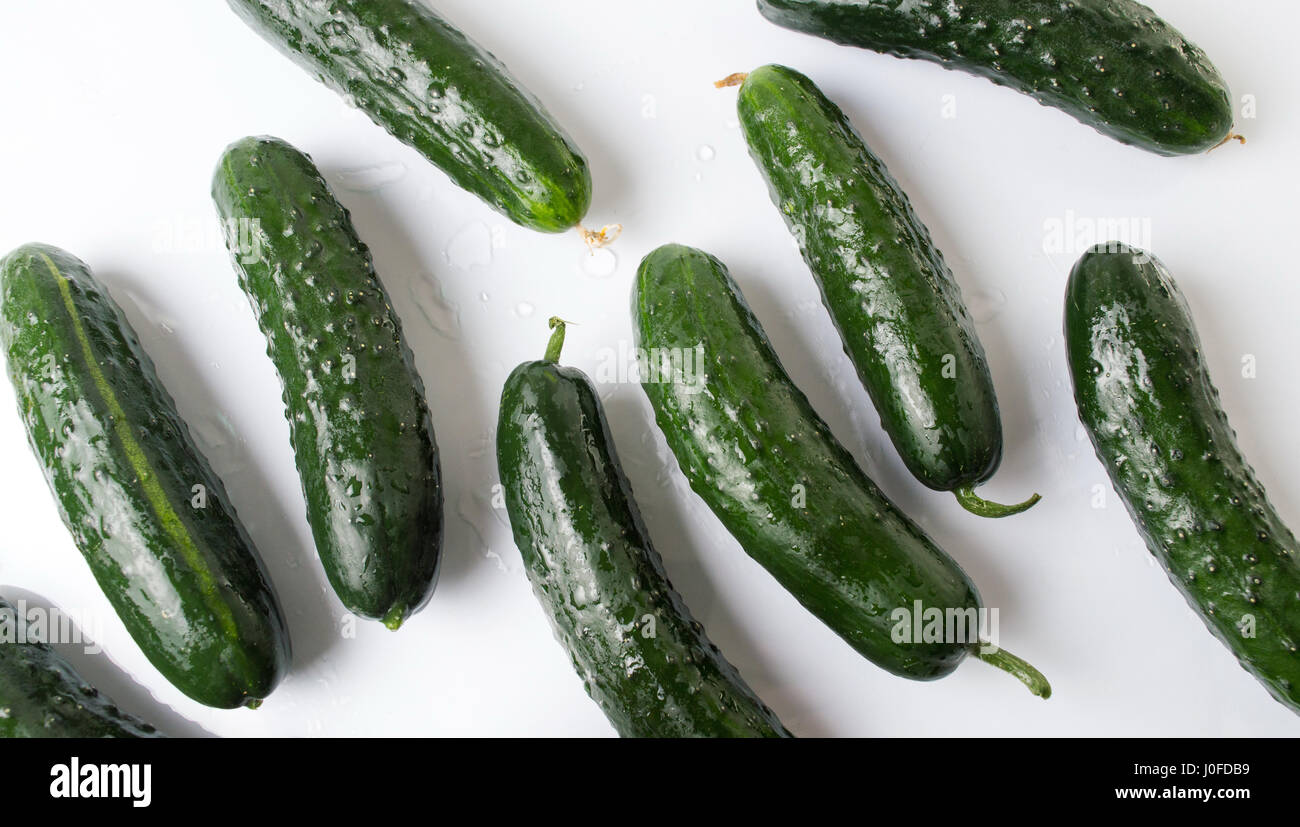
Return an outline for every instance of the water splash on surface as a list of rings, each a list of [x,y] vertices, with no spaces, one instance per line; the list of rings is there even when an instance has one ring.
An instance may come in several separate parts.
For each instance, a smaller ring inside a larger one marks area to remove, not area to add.
[[[340,171],[336,177],[338,186],[346,191],[365,193],[375,192],[404,178],[407,173],[407,166],[401,162],[385,162],[377,164]]]
[[[136,291],[126,290],[126,296],[130,300],[149,323],[155,326],[166,336],[174,335],[176,331],[176,322],[171,316],[150,299]]]
[[[976,324],[987,324],[998,317],[1007,304],[1007,297],[1004,292],[995,288],[990,289],[971,291],[967,297],[967,304],[972,317]]]
[[[484,526],[493,520],[508,530],[509,525],[503,510],[493,508],[490,494],[486,495],[465,489],[457,499],[455,509],[456,517],[469,528],[478,545],[482,555],[496,564],[498,570],[509,573],[519,569],[517,554],[513,557],[504,556],[493,549],[487,539]]]
[[[608,248],[601,248],[582,252],[580,267],[583,273],[590,277],[602,279],[611,277],[617,272],[619,262],[616,254]]]
[[[426,275],[409,281],[410,293],[422,315],[434,330],[443,337],[454,341],[459,340],[461,333],[460,315],[458,306],[447,298],[438,284]]]
[[[469,270],[490,265],[493,257],[492,233],[484,223],[476,222],[464,228],[453,237],[444,250],[444,257],[451,266],[463,270]]]

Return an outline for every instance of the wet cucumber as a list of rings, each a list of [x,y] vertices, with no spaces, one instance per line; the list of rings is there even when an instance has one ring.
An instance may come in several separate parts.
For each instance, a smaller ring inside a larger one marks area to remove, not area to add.
[[[647,354],[641,382],[669,446],[692,487],[745,549],[807,608],[863,655],[894,674],[925,681],[948,675],[970,653],[1019,676],[1037,695],[1050,695],[1046,680],[1028,665],[1003,651],[983,651],[973,622],[955,637],[937,641],[905,634],[898,640],[900,610],[908,614],[915,606],[970,618],[982,607],[976,588],[954,561],[888,499],[863,472],[790,379],[723,263],[698,250],[671,244],[649,254],[639,268],[633,300],[633,317],[638,352]]]
[[[1300,712],[1300,545],[1269,502],[1254,473],[1240,453],[1203,359],[1200,340],[1185,299],[1162,263],[1142,251],[1117,245],[1093,249],[1074,267],[1067,290],[1064,326],[1067,350],[1080,417],[1116,489],[1152,553],[1210,629],[1280,702]]]
[[[443,502],[439,459],[423,385],[386,290],[375,274],[370,252],[356,234],[346,209],[337,201],[309,157],[279,139],[258,137],[240,140],[226,150],[214,175],[213,196],[224,225],[242,290],[248,295],[284,388],[284,402],[314,538],[329,581],[346,607],[359,616],[381,620],[393,630],[428,602],[438,576],[443,536]]]
[[[345,97],[395,137],[415,148],[459,185],[522,226],[545,232],[562,232],[578,226],[591,203],[592,185],[587,160],[539,102],[516,82],[501,63],[418,0],[229,0],[229,5],[255,31],[323,83]]]
[[[235,514],[223,485],[202,454],[124,315],[80,260],[52,246],[26,245],[9,254],[0,265],[0,337],[22,420],[73,539],[129,632],[156,668],[189,697],[213,707],[257,706],[281,680],[290,662],[290,645],[282,613],[253,542]]]
[[[979,498],[973,490],[993,476],[1002,460],[1003,440],[999,409],[985,352],[952,274],[904,192],[840,110],[806,76],[783,66],[766,66],[740,77],[739,116],[752,156],[765,177],[773,199],[797,239],[851,359],[895,447],[916,479],[934,490],[954,492],[962,506],[983,517],[1003,517],[1022,512],[1038,502],[1037,495],[1017,506],[1002,506]]]
[[[162,737],[154,727],[122,711],[81,678],[69,662],[45,642],[22,642],[16,632],[23,621],[8,602],[0,597],[0,738],[149,738]]]
[[[543,360],[521,364],[508,378],[502,394],[497,443],[498,464],[511,526],[533,588],[590,695],[623,737],[778,737],[790,734],[707,638],[667,579],[660,555],[654,550],[618,459],[599,398],[585,373],[558,365],[565,323],[552,319],[555,334]]]
[[[1118,141],[1167,156],[1200,153],[1229,139],[1234,118],[1227,84],[1205,54],[1145,6],[1131,0],[807,0],[757,0],[761,14],[778,25],[845,44],[903,57],[927,60],[978,75],[1031,96],[1043,105],[1056,107]]]

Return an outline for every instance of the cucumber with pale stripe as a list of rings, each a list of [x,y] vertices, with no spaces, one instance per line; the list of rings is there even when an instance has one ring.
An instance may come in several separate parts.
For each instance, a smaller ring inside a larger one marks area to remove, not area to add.
[[[200,451],[123,312],[80,260],[52,246],[27,244],[0,262],[0,339],[27,435],[75,542],[123,623],[154,666],[179,689],[198,702],[223,709],[259,705],[285,675],[290,659],[290,644],[281,608],[252,541],[234,512],[223,484]]]

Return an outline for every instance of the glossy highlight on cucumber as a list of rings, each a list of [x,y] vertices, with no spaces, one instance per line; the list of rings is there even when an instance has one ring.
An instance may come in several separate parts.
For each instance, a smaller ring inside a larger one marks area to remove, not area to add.
[[[511,526],[535,593],[588,692],[622,737],[787,737],[791,735],[707,637],[669,581],[660,556],[653,547],[617,455],[600,400],[590,379],[580,371],[558,365],[566,323],[552,318],[553,337],[542,360],[523,363],[509,376],[502,394],[497,441],[498,466]]]
[[[592,184],[587,160],[566,133],[496,58],[418,0],[228,0],[230,7],[263,38],[403,142],[415,148],[465,190],[473,193],[516,223],[541,232],[558,233],[578,227],[591,204]]]
[[[982,77],[1024,93],[1045,106],[1058,108],[1113,139],[1165,156],[1203,153],[1233,138],[1233,105],[1226,82],[1205,53],[1146,6],[1131,0],[757,0],[760,13],[778,25],[844,44],[902,57],[926,60]]]
[[[768,65],[746,75],[735,75],[718,85],[739,85],[738,114],[751,154],[769,186],[771,196],[797,240],[850,357],[896,449],[913,475],[930,489],[953,492],[964,509],[983,517],[1004,517],[1023,512],[1039,501],[1037,494],[1018,506],[992,503],[975,494],[976,487],[991,479],[1002,461],[1003,445],[1001,418],[986,354],[952,273],[900,186],[838,107],[807,76],[784,66]]]
[[[1207,626],[1276,699],[1300,713],[1300,543],[1282,521],[1241,452],[1206,367],[1200,339],[1186,301],[1166,267],[1149,253],[1116,243],[1093,248],[1076,264],[1067,287],[1064,330],[1079,416],[1115,488],[1153,555]]]
[[[380,621],[394,630],[429,601],[439,574],[444,527],[440,462],[424,388],[389,296],[374,269],[371,254],[310,158],[281,139],[253,136],[234,143],[225,151],[214,175],[213,194],[238,276],[268,343],[268,353],[281,379],[291,438],[315,542],[330,583],[349,612]]]
[[[971,619],[983,607],[976,587],[958,565],[886,497],[839,442],[783,368],[766,335],[722,262],[705,252],[669,244],[649,254],[639,268],[633,296],[633,319],[637,346],[651,362],[641,381],[662,433],[691,486],[751,557],[767,569],[799,602],[866,658],[896,675],[923,681],[945,677],[972,653],[1019,677],[1036,694],[1048,698],[1051,687],[1038,671],[1008,653],[981,648],[975,623],[951,638],[928,640],[906,635],[898,641],[899,612],[908,613],[917,605]],[[688,363],[677,354],[695,354]]]
[[[282,612],[254,544],[232,508],[226,489],[202,454],[126,318],[84,263],[58,248],[31,243],[12,252],[0,264],[0,338],[28,437],[72,537],[121,620],[153,665],[180,690],[198,702],[219,708],[258,707],[287,672],[291,647]]]

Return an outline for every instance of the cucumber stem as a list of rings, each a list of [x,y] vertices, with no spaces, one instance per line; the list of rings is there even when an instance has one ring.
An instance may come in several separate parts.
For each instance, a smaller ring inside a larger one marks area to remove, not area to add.
[[[1041,496],[1036,493],[1030,498],[1024,502],[1016,505],[1003,505],[983,499],[976,495],[973,486],[968,486],[954,491],[955,496],[964,509],[972,513],[985,518],[1002,518],[1022,513],[1033,507],[1041,500]]]
[[[987,653],[978,647],[975,651],[976,657],[1014,676],[1027,686],[1033,694],[1046,700],[1051,697],[1052,692],[1050,684],[1044,675],[1027,662],[999,648]]]
[[[604,225],[599,231],[589,230],[579,225],[577,229],[584,242],[593,255],[597,249],[606,248],[620,237],[623,230],[622,224]]]
[[[743,85],[748,76],[748,73],[735,73],[723,79],[715,82],[715,88],[719,89]]]
[[[1243,135],[1231,131],[1224,139],[1206,152],[1212,152],[1227,144],[1232,141],[1236,140],[1243,145],[1247,144],[1247,138]]]
[[[567,323],[558,317],[551,317],[549,321],[550,328],[554,331],[549,342],[545,353],[544,360],[553,363],[558,363],[564,345]]]
[[[398,605],[391,609],[382,620],[383,625],[391,631],[397,631],[403,624],[406,619],[406,605]]]

